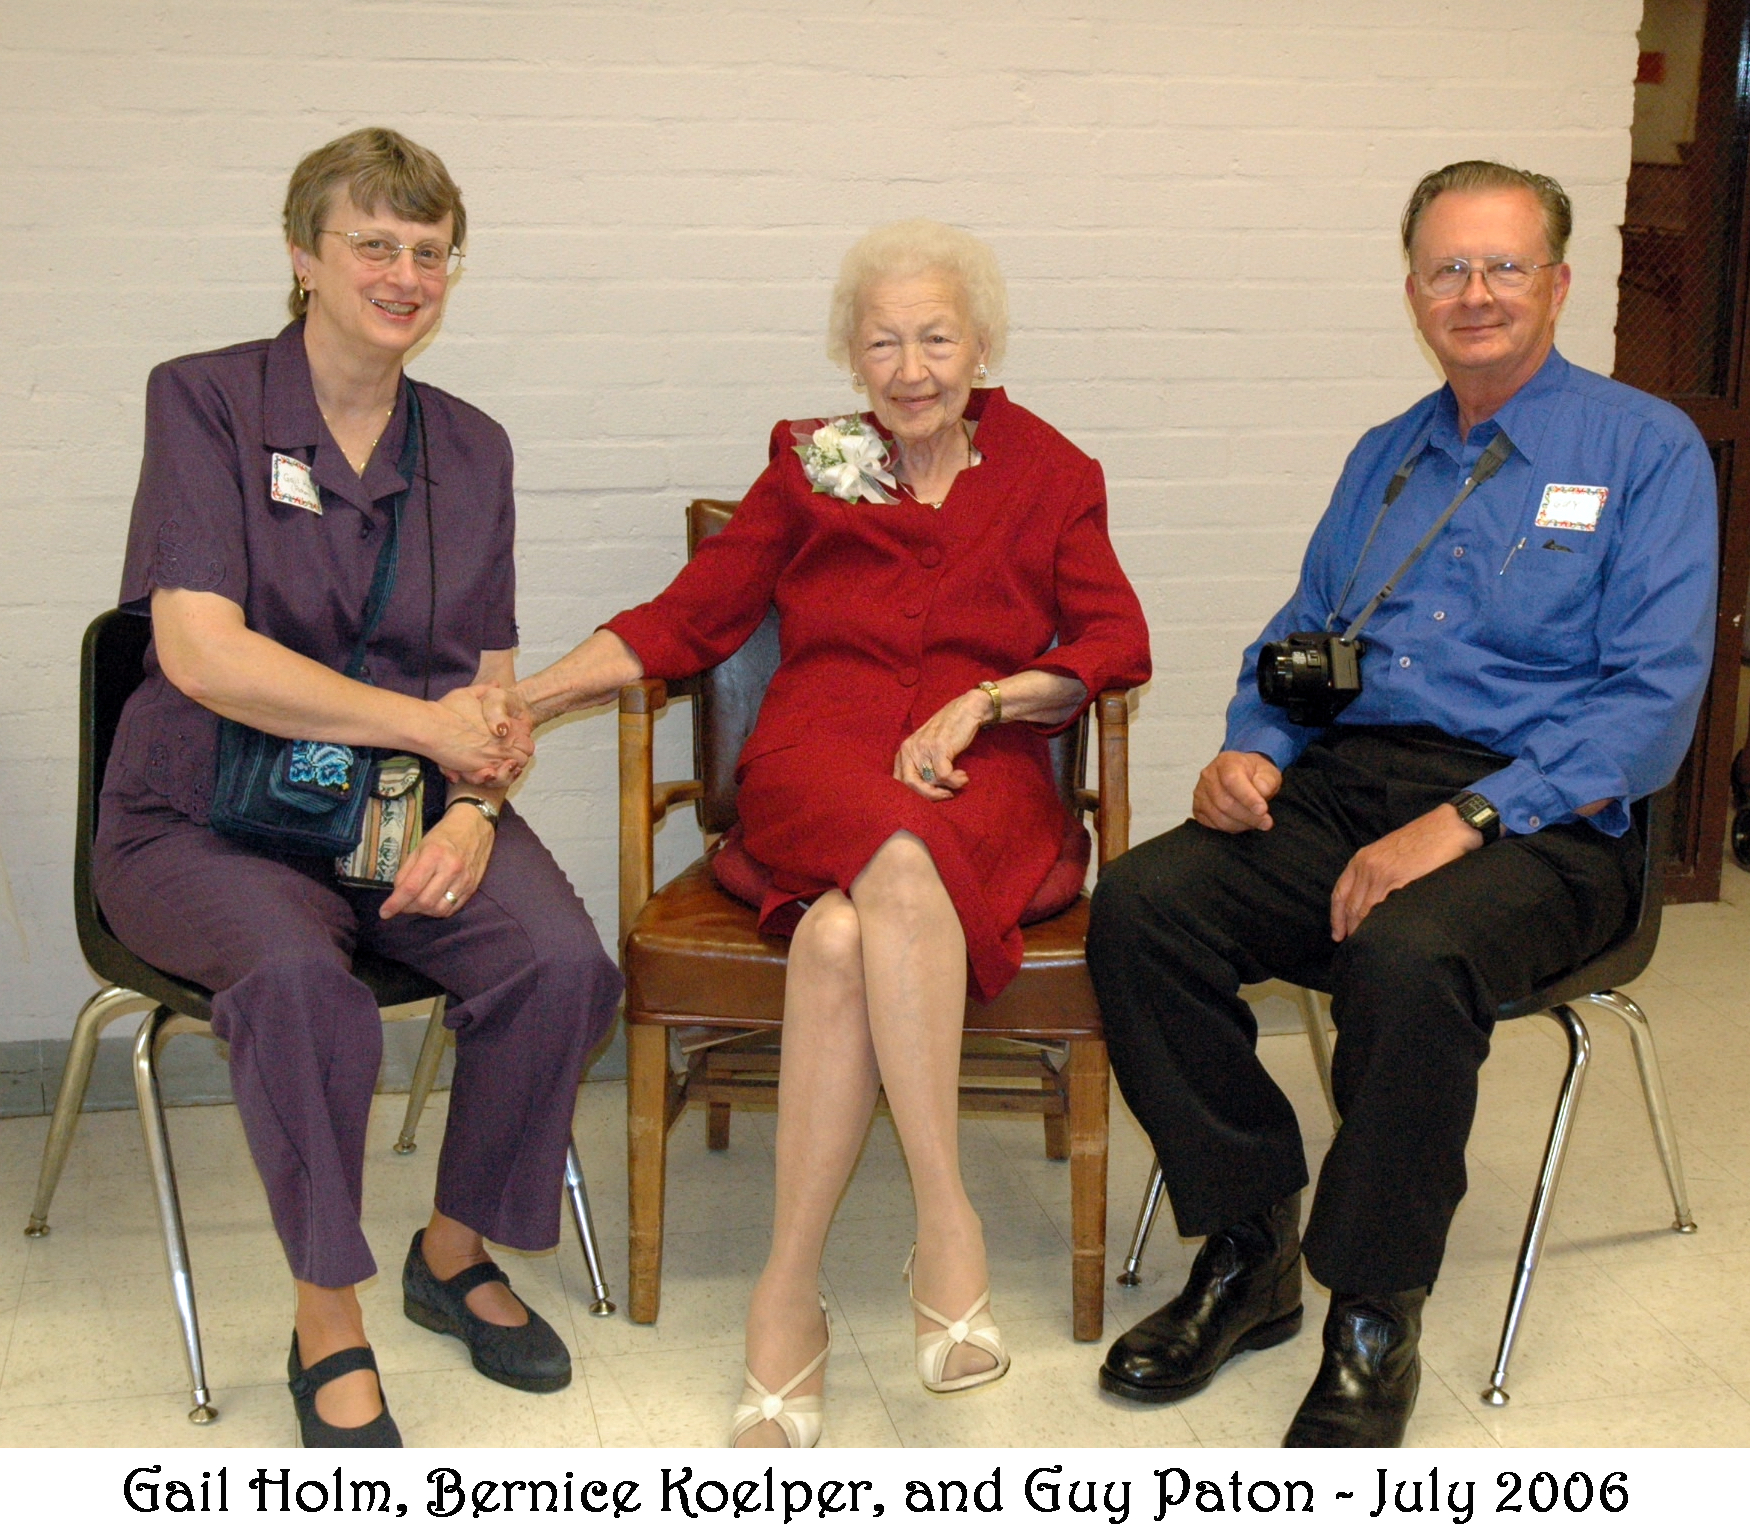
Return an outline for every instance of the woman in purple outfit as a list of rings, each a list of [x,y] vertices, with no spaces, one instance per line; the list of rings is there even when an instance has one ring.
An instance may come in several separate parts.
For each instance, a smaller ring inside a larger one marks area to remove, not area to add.
[[[125,707],[104,787],[95,859],[99,899],[117,935],[149,962],[212,989],[214,1033],[228,1042],[235,1098],[295,1282],[295,1332],[287,1370],[305,1446],[398,1446],[353,1288],[377,1269],[360,1226],[364,1138],[381,1052],[381,1026],[371,991],[351,974],[351,954],[367,948],[406,964],[448,990],[458,1059],[432,1217],[413,1237],[403,1276],[408,1317],[463,1339],[478,1370],[511,1387],[547,1392],[570,1382],[570,1351],[554,1329],[515,1298],[482,1238],[526,1250],[556,1243],[564,1157],[583,1058],[608,1027],[621,983],[582,904],[551,857],[503,797],[533,750],[527,719],[507,699],[515,643],[511,448],[497,423],[444,391],[403,379],[403,360],[437,326],[466,231],[462,198],[437,156],[388,130],[366,128],[314,151],[294,171],[285,204],[293,322],[278,337],[164,363],[148,382],[145,450],[120,599],[153,619],[144,682]],[[337,882],[332,860],[263,853],[209,827],[221,717],[280,737],[392,749],[430,762],[426,834],[385,895]],[[342,673],[365,625],[378,560],[396,523],[392,585],[356,681]]]

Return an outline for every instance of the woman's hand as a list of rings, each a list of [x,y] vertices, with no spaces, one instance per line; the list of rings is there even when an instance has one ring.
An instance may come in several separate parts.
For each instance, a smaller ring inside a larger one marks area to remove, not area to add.
[[[445,919],[463,907],[478,887],[486,870],[496,835],[495,828],[471,804],[453,806],[421,841],[412,858],[400,869],[392,891],[379,909],[380,917],[386,920],[405,912]]]
[[[975,689],[950,701],[901,744],[894,761],[893,776],[922,796],[933,801],[944,801],[966,786],[971,778],[953,763],[972,741],[981,726],[993,716],[993,702],[983,689]]]
[[[533,754],[532,716],[514,688],[479,682],[450,692],[437,702],[439,728],[430,754],[450,781],[464,780],[475,785],[501,787],[516,781]]]

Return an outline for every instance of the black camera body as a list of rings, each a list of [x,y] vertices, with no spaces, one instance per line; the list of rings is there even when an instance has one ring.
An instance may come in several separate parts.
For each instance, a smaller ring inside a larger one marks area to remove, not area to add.
[[[1257,681],[1260,695],[1265,702],[1285,709],[1290,722],[1300,726],[1321,727],[1329,725],[1362,691],[1360,662],[1367,645],[1359,639],[1345,642],[1341,636],[1326,632],[1300,632],[1264,646],[1257,662]]]

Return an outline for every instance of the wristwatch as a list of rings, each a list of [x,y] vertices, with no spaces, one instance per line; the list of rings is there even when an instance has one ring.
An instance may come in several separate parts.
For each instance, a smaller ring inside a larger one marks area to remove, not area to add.
[[[992,680],[982,680],[977,683],[977,689],[984,691],[991,701],[993,709],[992,717],[983,723],[980,728],[989,728],[1001,724],[1003,720],[1003,704],[1002,697],[998,684]]]
[[[483,818],[496,829],[498,825],[501,811],[484,799],[473,795],[454,795],[447,801],[446,808],[461,804],[470,805],[477,809]]]
[[[1459,793],[1448,801],[1465,823],[1480,833],[1486,846],[1501,837],[1503,827],[1499,812],[1491,802],[1481,794],[1467,789]]]

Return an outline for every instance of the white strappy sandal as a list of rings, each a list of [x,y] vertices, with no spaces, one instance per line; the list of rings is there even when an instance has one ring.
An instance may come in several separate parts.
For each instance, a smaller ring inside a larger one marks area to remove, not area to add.
[[[766,1421],[776,1421],[790,1448],[811,1448],[819,1442],[823,1423],[823,1394],[791,1397],[791,1392],[826,1362],[832,1349],[832,1327],[824,1296],[819,1302],[827,1330],[827,1341],[821,1352],[778,1391],[770,1393],[749,1369],[744,1369],[745,1389],[732,1415],[728,1446],[734,1448],[746,1432]]]
[[[916,1338],[916,1365],[922,1385],[933,1393],[943,1394],[964,1391],[998,1380],[1008,1372],[1011,1360],[990,1310],[990,1295],[988,1287],[959,1320],[951,1320],[918,1300],[912,1286],[912,1272],[916,1251],[915,1243],[902,1271],[908,1285],[908,1298],[918,1314],[943,1328]],[[950,1378],[942,1376],[955,1346],[966,1343],[988,1354],[995,1360],[991,1368]]]

